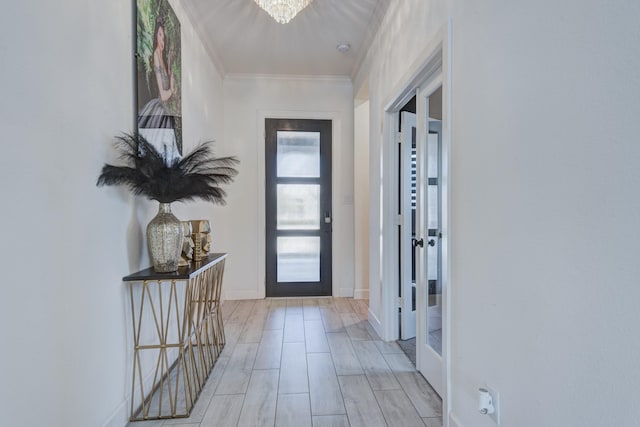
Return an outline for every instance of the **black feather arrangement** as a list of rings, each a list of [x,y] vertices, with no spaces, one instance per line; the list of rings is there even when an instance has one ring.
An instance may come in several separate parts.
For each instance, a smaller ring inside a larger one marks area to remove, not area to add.
[[[211,142],[202,143],[186,156],[167,162],[154,146],[143,137],[137,134],[125,134],[117,137],[116,146],[121,158],[125,162],[125,166],[104,165],[96,185],[126,185],[133,194],[141,195],[161,203],[168,203],[198,199],[209,201],[216,204],[225,204],[226,193],[219,185],[232,182],[238,171],[233,167],[240,162],[234,157],[214,157],[211,147]]]

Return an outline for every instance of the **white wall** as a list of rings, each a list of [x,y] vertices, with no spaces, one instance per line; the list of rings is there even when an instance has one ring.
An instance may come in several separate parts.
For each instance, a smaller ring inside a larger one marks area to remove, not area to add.
[[[504,426],[578,426],[589,425],[634,426],[638,424],[640,391],[638,313],[640,265],[636,260],[639,250],[640,120],[640,42],[640,4],[630,0],[607,4],[591,1],[517,3],[502,1],[481,5],[471,1],[456,2],[454,15],[453,124],[453,203],[454,323],[453,408],[464,426],[491,426],[475,412],[474,388],[486,382],[502,393]]]
[[[354,114],[354,217],[355,237],[354,254],[355,282],[354,297],[368,299],[369,295],[369,254],[370,250],[369,239],[370,235],[369,224],[369,196],[370,192],[369,183],[369,118],[370,110],[368,101],[356,100]]]
[[[261,76],[228,76],[224,82],[225,128],[225,140],[229,149],[240,157],[240,174],[234,184],[234,191],[229,198],[229,208],[219,218],[227,226],[216,234],[219,240],[233,255],[226,262],[224,294],[226,299],[262,298],[265,294],[265,277],[264,134],[264,117],[333,119],[333,282],[333,295],[338,296],[352,296],[354,287],[354,255],[353,188],[353,94],[351,80],[330,78],[273,77]]]
[[[384,148],[382,143],[383,133],[384,107],[398,90],[399,84],[412,67],[413,63],[421,56],[426,45],[430,44],[434,36],[446,22],[446,4],[440,1],[403,1],[391,3],[362,67],[354,80],[354,89],[358,92],[368,84],[370,108],[370,168],[369,172],[370,198],[370,217],[369,298],[369,320],[381,337],[385,337],[385,314],[382,303],[382,291],[385,284],[381,271],[382,258],[394,256],[394,249],[383,243],[383,214],[386,195],[382,194],[380,183],[384,173],[392,173],[393,164],[389,159],[385,160],[382,155]],[[395,286],[391,282],[386,286]]]
[[[452,257],[451,408],[460,427],[487,427],[495,424],[477,411],[476,389],[487,384],[501,393],[502,425],[524,427],[607,425],[627,427],[638,425],[640,339],[637,334],[640,266],[636,261],[640,236],[638,187],[640,183],[639,105],[640,33],[640,4],[631,0],[606,4],[597,1],[531,2],[452,0],[448,12],[440,1],[409,0],[393,2],[355,87],[369,77],[371,112],[372,190],[381,182],[374,172],[379,163],[381,106],[437,28],[445,24],[448,13],[453,17],[451,252]],[[381,291],[380,278],[371,275],[372,314],[382,313],[375,296]],[[380,227],[380,218],[375,213],[379,196],[372,192],[372,230]]]
[[[55,426],[123,426],[126,422],[126,398],[130,390],[130,326],[122,276],[148,265],[143,229],[156,210],[156,204],[132,197],[120,188],[96,188],[95,183],[103,162],[115,160],[111,137],[133,127],[132,1],[93,2],[62,0],[54,2],[13,2],[6,5],[0,17],[0,52],[2,56],[0,118],[3,145],[1,192],[3,199],[4,242],[2,246],[3,288],[0,300],[0,341],[4,342],[0,366],[0,411],[3,425],[20,426],[46,425]],[[221,82],[178,4],[174,4],[183,28],[183,101],[186,150],[197,140],[222,137]],[[201,216],[212,211],[194,203],[193,208],[176,207],[179,216]]]

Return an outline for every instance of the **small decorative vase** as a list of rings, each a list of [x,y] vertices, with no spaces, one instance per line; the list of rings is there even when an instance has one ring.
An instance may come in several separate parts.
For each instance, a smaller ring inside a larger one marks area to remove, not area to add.
[[[183,226],[180,221],[171,212],[171,207],[169,203],[160,203],[158,213],[147,226],[147,240],[152,263],[155,271],[161,273],[177,271],[180,260],[183,244],[184,237]]]

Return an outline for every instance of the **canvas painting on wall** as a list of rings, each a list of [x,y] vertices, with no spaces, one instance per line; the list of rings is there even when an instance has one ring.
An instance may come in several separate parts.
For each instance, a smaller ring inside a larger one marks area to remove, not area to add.
[[[136,36],[137,102],[137,125],[139,134],[155,146],[168,163],[182,154],[181,70],[181,42],[180,23],[172,8],[167,0],[136,0]]]

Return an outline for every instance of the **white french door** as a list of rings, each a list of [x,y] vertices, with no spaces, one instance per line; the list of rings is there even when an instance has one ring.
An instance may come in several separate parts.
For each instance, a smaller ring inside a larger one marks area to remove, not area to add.
[[[440,395],[444,397],[445,375],[442,349],[446,339],[445,329],[447,322],[443,322],[445,302],[442,275],[442,214],[443,210],[442,183],[442,143],[443,135],[442,80],[439,78],[431,81],[418,89],[416,110],[418,131],[417,152],[417,184],[416,239],[423,241],[423,245],[415,248],[416,265],[417,317],[416,340],[417,368]]]
[[[402,341],[416,337],[416,309],[415,262],[414,244],[415,240],[416,196],[416,114],[404,110],[401,114],[401,140],[399,144],[399,179],[400,183],[399,202],[399,214],[403,218],[399,227],[400,267],[401,326],[400,331]]]

